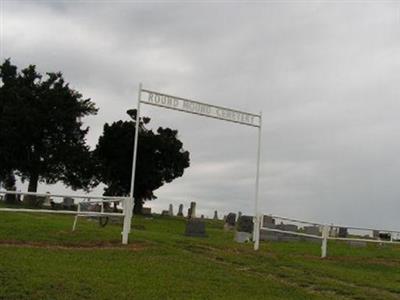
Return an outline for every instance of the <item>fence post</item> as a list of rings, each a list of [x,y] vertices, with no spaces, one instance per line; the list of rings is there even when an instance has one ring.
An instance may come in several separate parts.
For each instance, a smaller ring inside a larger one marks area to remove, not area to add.
[[[326,225],[323,225],[322,233],[322,237],[321,254],[321,258],[325,258],[327,255],[327,243],[329,235],[330,227],[331,226],[324,224]]]
[[[253,235],[254,243],[254,250],[258,250],[259,249],[260,235],[260,230],[262,225],[263,215],[256,214],[254,221]]]
[[[128,234],[130,233],[131,223],[132,214],[133,204],[133,198],[125,198],[123,201],[123,206],[124,218],[123,223],[122,240],[122,244],[128,244]]]
[[[75,219],[73,225],[72,231],[75,231],[79,215],[79,214],[81,210],[80,202],[78,202],[77,213],[75,217]]]

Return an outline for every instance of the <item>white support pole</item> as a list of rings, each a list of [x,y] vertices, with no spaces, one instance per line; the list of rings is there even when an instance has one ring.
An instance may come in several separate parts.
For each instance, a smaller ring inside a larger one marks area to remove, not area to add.
[[[254,246],[254,250],[258,250],[259,248],[260,223],[259,204],[258,205],[259,199],[259,177],[260,169],[261,147],[262,125],[262,112],[260,112],[260,121],[258,135],[258,140],[257,161],[256,179],[255,192],[255,204],[254,225],[253,236]]]
[[[128,235],[131,229],[131,221],[133,213],[134,195],[135,172],[136,172],[137,149],[139,132],[140,122],[140,107],[141,99],[142,85],[140,82],[139,87],[138,95],[137,110],[136,116],[135,133],[134,140],[133,155],[131,179],[130,194],[130,199],[125,199],[124,211],[125,215],[124,220],[122,243],[127,245],[128,241]]]
[[[321,258],[325,258],[327,255],[327,244],[329,235],[330,227],[329,225],[324,225],[322,231],[322,237],[321,254]]]

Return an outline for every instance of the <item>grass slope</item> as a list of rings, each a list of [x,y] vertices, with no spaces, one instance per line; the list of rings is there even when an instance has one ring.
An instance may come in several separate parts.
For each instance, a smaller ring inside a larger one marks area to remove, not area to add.
[[[400,299],[400,248],[371,245],[366,248],[353,248],[341,243],[329,243],[329,258],[320,260],[320,245],[306,242],[290,243],[262,243],[260,251],[254,252],[249,244],[238,244],[233,242],[233,233],[223,231],[221,221],[207,221],[208,238],[188,238],[184,236],[185,220],[178,218],[167,218],[157,217],[150,219],[135,217],[129,245],[125,247],[120,245],[121,225],[109,225],[102,229],[94,222],[82,218],[79,222],[77,232],[71,233],[72,216],[0,212],[0,299],[219,299]]]

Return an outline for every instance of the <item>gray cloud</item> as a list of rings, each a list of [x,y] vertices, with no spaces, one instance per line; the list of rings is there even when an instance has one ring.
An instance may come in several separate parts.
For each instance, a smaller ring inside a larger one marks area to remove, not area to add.
[[[398,2],[362,3],[319,2],[211,3],[203,4],[112,2],[2,2],[1,58],[11,57],[21,68],[33,62],[44,72],[61,70],[71,85],[96,102],[100,109],[99,116],[86,119],[92,130],[87,141],[94,147],[104,123],[127,118],[125,111],[136,104],[138,82],[150,89],[253,112],[263,111],[264,120],[262,153],[261,208],[265,212],[314,220],[358,225],[400,228],[397,212],[400,208],[400,138],[399,104],[400,60],[400,6]],[[142,113],[152,117],[152,126],[168,126],[178,129],[185,146],[191,153],[192,165],[183,177],[157,191],[159,199],[148,204],[158,210],[165,209],[171,203],[177,204],[197,200],[200,213],[211,215],[213,210],[253,212],[256,134],[255,129],[145,106]],[[62,189],[58,186],[41,189]]]

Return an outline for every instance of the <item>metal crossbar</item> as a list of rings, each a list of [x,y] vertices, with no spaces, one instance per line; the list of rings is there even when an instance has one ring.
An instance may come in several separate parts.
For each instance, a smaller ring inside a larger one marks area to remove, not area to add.
[[[72,229],[73,232],[76,228],[78,217],[120,217],[124,218],[124,225],[125,223],[125,219],[130,216],[129,211],[131,207],[132,198],[128,197],[97,196],[83,195],[55,194],[45,193],[23,192],[14,191],[0,190],[0,195],[11,195],[34,196],[46,198],[67,198],[65,197],[83,199],[83,201],[77,203],[77,210],[68,210],[46,209],[13,208],[0,208],[0,212],[11,212],[34,213],[57,214],[75,215],[73,224]],[[104,211],[104,203],[111,203],[114,202],[121,202],[123,209],[121,213]],[[81,205],[82,203],[95,204],[100,207],[100,211],[81,211]],[[124,231],[128,231],[125,236],[129,233],[129,228],[124,227]],[[127,240],[123,239],[123,243],[127,243]]]
[[[17,209],[13,208],[0,208],[0,211],[9,212],[15,212],[36,213],[42,213],[63,214],[75,215],[84,216],[118,216],[122,217],[125,215],[122,213],[102,212],[93,212],[87,211],[89,212],[83,212],[63,210],[38,209],[34,209],[18,208]]]
[[[60,194],[43,193],[29,192],[10,191],[6,190],[0,190],[0,194],[23,195],[29,195],[41,197],[51,197],[62,198],[67,197],[83,199],[102,199],[106,201],[113,202],[120,200],[129,199],[131,198],[129,197],[125,197],[105,196],[100,196],[80,195]]]
[[[277,229],[266,227],[262,227],[261,225],[261,228],[262,230],[274,232],[287,234],[291,235],[295,235],[305,237],[313,238],[318,239],[322,239],[322,237],[320,236],[308,234],[300,232],[288,231]]]
[[[290,218],[273,215],[263,215],[260,222],[260,230],[280,233],[318,239],[322,240],[321,251],[321,257],[323,258],[327,256],[327,241],[330,240],[361,242],[384,244],[400,244],[400,241],[394,239],[394,235],[400,236],[400,231],[392,230],[387,230],[368,228],[347,226],[331,224],[330,225],[306,221]],[[288,221],[292,223],[307,224],[315,226],[320,228],[322,235],[315,235],[296,231],[292,231],[273,228],[268,227],[264,226],[264,217],[267,216],[273,219]],[[344,228],[352,230],[367,231],[382,233],[390,233],[390,240],[371,238],[353,237],[355,236],[345,237],[331,236],[330,232],[332,229],[336,229],[339,228]]]

